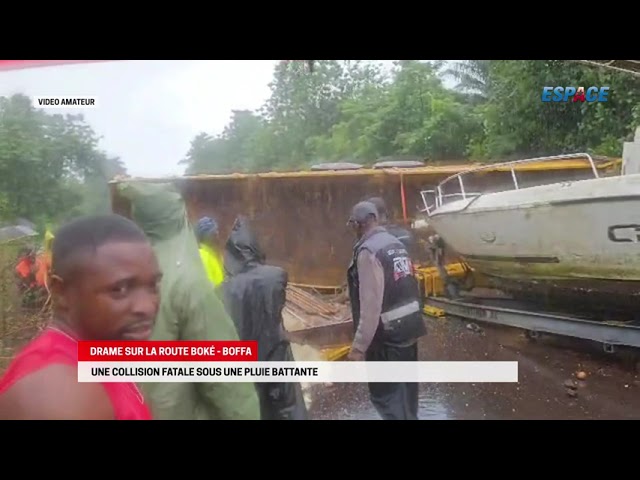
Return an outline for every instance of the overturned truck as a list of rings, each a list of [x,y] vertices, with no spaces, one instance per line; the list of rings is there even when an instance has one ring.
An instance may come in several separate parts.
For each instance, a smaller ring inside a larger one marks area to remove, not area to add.
[[[318,289],[337,289],[344,283],[346,268],[350,260],[354,238],[345,224],[351,208],[357,202],[372,196],[379,196],[385,199],[393,222],[409,226],[420,217],[423,206],[420,192],[433,188],[444,178],[477,165],[467,163],[406,168],[390,167],[383,165],[379,168],[364,168],[357,166],[347,170],[317,170],[298,172],[275,172],[256,174],[206,175],[176,177],[163,179],[134,179],[143,182],[172,182],[177,186],[186,202],[191,221],[205,215],[214,216],[218,221],[222,235],[227,236],[237,216],[244,215],[249,218],[270,263],[288,270],[290,284]],[[545,182],[561,173],[564,179],[570,174],[580,178],[590,167],[587,162],[577,160],[572,162],[525,164],[516,170],[521,182]],[[485,171],[474,180],[478,187],[500,189],[502,185],[511,185],[512,170],[497,167]],[[111,189],[113,211],[130,217],[130,205],[126,199],[118,195],[114,180]]]

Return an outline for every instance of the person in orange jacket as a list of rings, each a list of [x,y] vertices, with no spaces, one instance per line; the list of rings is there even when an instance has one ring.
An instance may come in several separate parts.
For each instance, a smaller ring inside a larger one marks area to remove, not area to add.
[[[31,248],[25,248],[20,253],[15,268],[15,272],[18,279],[18,286],[23,293],[27,291],[35,286],[35,277],[34,273],[35,263],[35,251]]]
[[[52,258],[51,249],[54,236],[48,228],[45,234],[44,249],[37,255],[35,265],[35,281],[37,286],[48,292],[48,276],[51,268]]]

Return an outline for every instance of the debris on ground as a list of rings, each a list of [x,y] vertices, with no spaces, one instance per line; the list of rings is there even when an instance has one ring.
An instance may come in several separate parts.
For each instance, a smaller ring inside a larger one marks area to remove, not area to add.
[[[580,380],[585,380],[587,377],[587,373],[583,371],[578,371],[576,374],[576,378]]]
[[[289,285],[286,292],[287,298],[283,314],[285,322],[285,328],[290,331],[300,330],[349,321],[350,318],[348,306],[340,304],[329,300],[331,297],[309,292],[298,287]]]
[[[577,397],[578,393],[577,390],[578,386],[576,382],[571,379],[567,379],[563,384],[565,388],[567,396],[574,398]]]
[[[287,302],[288,306],[296,309],[304,313],[318,315],[331,319],[339,310],[337,306],[325,301],[318,295],[314,295],[298,287],[289,285],[287,288]]]
[[[287,300],[282,314],[284,327],[290,342],[295,344],[312,346],[317,350],[321,359],[330,361],[341,360],[348,352],[348,347],[351,343],[353,335],[353,324],[349,305],[339,304],[335,295],[324,295],[310,289],[306,290],[299,287],[290,285],[287,289]]]
[[[485,335],[483,328],[478,325],[475,323],[470,323],[466,325],[466,329],[478,334],[478,335],[483,336]]]
[[[616,420],[640,418],[640,374],[626,368],[614,357],[602,355],[598,345],[570,340],[561,343],[562,349],[548,337],[534,343],[524,341],[518,329],[486,326],[482,323],[486,336],[482,337],[468,332],[465,327],[470,322],[458,319],[450,319],[446,323],[426,316],[429,333],[418,341],[418,357],[420,361],[477,361],[483,359],[495,361],[518,361],[518,383],[425,383],[419,385],[419,418],[426,420],[475,420],[479,419],[530,420]],[[310,412],[311,418],[325,420],[371,420],[380,418],[370,400],[367,384],[336,383],[331,389],[316,383],[312,383],[314,404]],[[586,381],[579,380],[575,375],[582,370],[587,374]]]

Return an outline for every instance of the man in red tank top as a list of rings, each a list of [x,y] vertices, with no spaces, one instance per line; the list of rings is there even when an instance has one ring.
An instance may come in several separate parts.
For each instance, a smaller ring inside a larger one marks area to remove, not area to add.
[[[15,357],[0,382],[0,419],[93,419],[150,420],[151,415],[142,395],[134,383],[79,383],[77,379],[77,340],[147,340],[151,334],[159,306],[159,283],[161,275],[155,255],[147,238],[138,225],[117,214],[82,218],[72,221],[60,229],[53,243],[50,285],[53,303],[53,317],[50,325]]]

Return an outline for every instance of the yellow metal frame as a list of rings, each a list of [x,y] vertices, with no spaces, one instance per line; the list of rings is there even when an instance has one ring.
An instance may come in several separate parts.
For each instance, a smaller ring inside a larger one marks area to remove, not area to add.
[[[418,267],[416,270],[416,276],[422,292],[425,298],[443,296],[445,292],[445,285],[437,267]],[[473,275],[474,283],[475,286],[485,286],[486,284],[484,277],[473,270],[470,266],[463,262],[447,264],[445,268],[448,276],[455,278],[461,278],[469,275]],[[423,312],[427,315],[437,318],[442,318],[446,316],[444,310],[428,305],[424,305]]]
[[[317,171],[275,171],[260,173],[204,174],[196,175],[172,176],[157,178],[136,177],[132,178],[114,178],[108,183],[117,184],[122,181],[153,182],[164,182],[172,180],[187,180],[191,181],[253,179],[296,178],[366,176],[382,176],[387,175],[408,177],[426,175],[452,175],[464,172],[477,167],[490,165],[486,163],[467,163],[451,164],[447,162],[442,165],[431,164],[423,167],[411,168],[383,168],[379,169],[365,168],[354,170]],[[591,168],[588,162],[580,160],[566,160],[562,161],[535,162],[515,166],[514,171],[524,171],[569,170]],[[619,168],[622,163],[622,158],[610,158],[595,167],[599,170],[606,170],[610,168]],[[512,167],[506,167],[497,162],[495,168],[487,168],[483,173],[506,171],[510,171]]]
[[[342,346],[323,349],[321,353],[322,357],[327,361],[337,361],[342,359],[348,355],[351,348],[351,344]]]
[[[432,317],[441,318],[445,316],[445,311],[442,309],[427,305],[425,305],[423,309],[423,312],[427,315],[431,316]]]
[[[421,289],[425,297],[440,296],[444,294],[445,290],[444,282],[440,275],[437,267],[418,267],[417,269],[416,277],[421,287]],[[448,275],[455,278],[459,277],[463,277],[473,270],[464,262],[446,264],[445,269]]]

